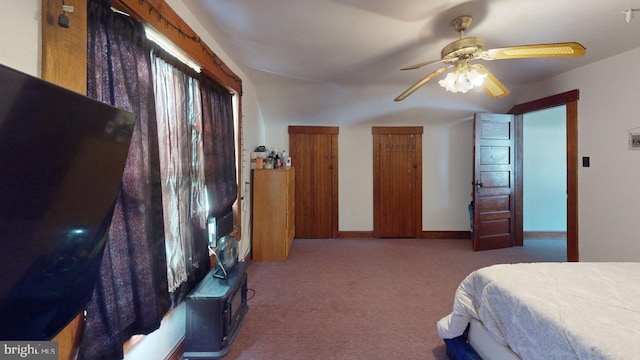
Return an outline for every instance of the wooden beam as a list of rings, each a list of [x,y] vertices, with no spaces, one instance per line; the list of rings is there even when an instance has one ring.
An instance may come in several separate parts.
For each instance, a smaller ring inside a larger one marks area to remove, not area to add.
[[[81,94],[86,95],[87,80],[86,76],[87,42],[87,5],[86,0],[65,0],[66,5],[73,6],[74,11],[65,13],[69,20],[69,27],[65,28],[58,25],[58,18],[62,11],[62,0],[42,0],[42,65],[41,78]]]
[[[87,5],[86,0],[65,0],[65,5],[73,6],[73,12],[65,12],[69,22],[69,28],[58,26],[58,18],[62,11],[62,2],[58,0],[42,0],[41,22],[42,44],[42,61],[41,78],[86,96],[86,89],[87,79],[86,75],[87,59]],[[72,360],[76,358],[84,327],[84,317],[81,313],[52,339],[59,343],[58,358],[62,360]]]

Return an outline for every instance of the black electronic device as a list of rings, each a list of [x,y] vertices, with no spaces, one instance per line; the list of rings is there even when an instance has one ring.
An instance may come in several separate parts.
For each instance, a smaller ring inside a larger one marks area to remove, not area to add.
[[[93,293],[117,195],[119,191],[135,120],[135,115],[10,68],[0,64],[0,228],[0,340],[50,340],[83,310]]]
[[[223,279],[213,275],[213,269],[188,296],[185,301],[186,309],[186,326],[184,360],[190,360],[217,359],[225,356],[228,352],[232,343],[239,331],[245,315],[248,311],[247,300],[247,285],[246,262],[240,262],[229,272],[227,278]]]

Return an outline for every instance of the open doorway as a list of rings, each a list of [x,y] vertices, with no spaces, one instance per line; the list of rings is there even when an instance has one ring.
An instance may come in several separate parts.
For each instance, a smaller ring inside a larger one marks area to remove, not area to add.
[[[508,113],[516,115],[515,131],[516,149],[515,155],[516,159],[516,177],[515,181],[516,189],[516,222],[515,245],[523,245],[523,206],[522,195],[523,191],[522,142],[522,122],[523,114],[562,105],[566,107],[565,123],[566,127],[566,168],[567,172],[566,183],[566,251],[567,261],[579,261],[578,230],[578,109],[579,90],[574,90],[554,95],[514,106]]]
[[[548,261],[566,261],[567,197],[566,130],[566,105],[561,105],[556,107],[525,113],[522,118],[523,204],[523,225],[524,247],[529,251]]]

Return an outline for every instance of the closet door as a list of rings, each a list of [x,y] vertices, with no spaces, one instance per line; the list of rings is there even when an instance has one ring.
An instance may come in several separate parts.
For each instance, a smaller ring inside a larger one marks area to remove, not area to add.
[[[338,233],[338,170],[337,165],[338,145],[337,141],[338,127],[294,126],[289,126],[289,149],[292,160],[292,166],[296,168],[295,187],[295,238],[336,238]]]
[[[373,137],[374,205],[374,237],[383,238],[417,238],[422,237],[422,127],[372,127]]]

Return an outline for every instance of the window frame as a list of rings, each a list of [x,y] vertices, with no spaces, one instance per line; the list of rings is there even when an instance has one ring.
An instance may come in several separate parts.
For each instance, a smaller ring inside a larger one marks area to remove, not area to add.
[[[139,21],[152,27],[183,51],[201,66],[201,72],[224,87],[232,93],[234,98],[234,117],[237,117],[237,124],[235,128],[237,183],[237,198],[233,205],[234,227],[233,235],[240,241],[242,240],[242,186],[243,182],[242,175],[242,133],[243,129],[242,100],[242,80],[202,41],[200,36],[163,0],[112,0],[112,6],[118,10],[125,12]]]

